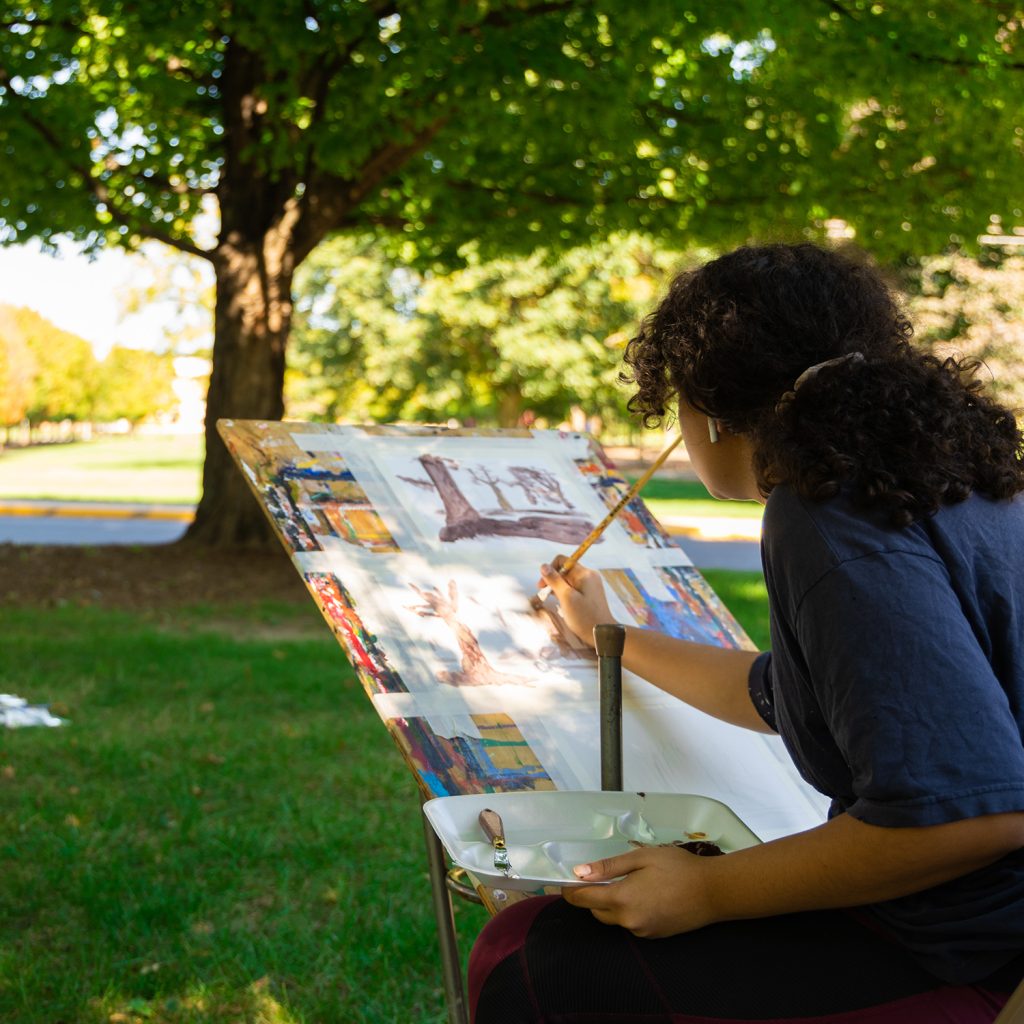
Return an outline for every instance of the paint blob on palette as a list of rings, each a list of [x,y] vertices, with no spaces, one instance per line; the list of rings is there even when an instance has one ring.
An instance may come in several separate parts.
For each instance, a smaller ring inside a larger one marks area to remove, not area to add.
[[[549,431],[449,431],[433,428],[221,421],[221,433],[423,791],[431,796],[492,791],[599,788],[598,687],[594,654],[551,612],[531,609],[540,563],[575,548],[629,488],[592,438]],[[700,792],[730,804],[762,834],[781,834],[817,821],[816,810],[788,778],[785,753],[768,739],[712,721],[628,672],[622,688],[626,786],[651,792]],[[589,552],[585,562],[602,573],[612,613],[620,621],[727,648],[750,646],[741,629],[688,559],[659,526],[639,498],[633,500]]]

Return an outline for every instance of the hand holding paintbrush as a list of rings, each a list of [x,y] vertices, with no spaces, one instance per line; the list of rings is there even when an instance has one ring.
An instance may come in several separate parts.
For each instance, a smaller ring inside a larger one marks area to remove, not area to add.
[[[677,435],[652,464],[619,500],[604,519],[592,530],[575,551],[557,567],[560,574],[564,579],[585,553],[602,535],[626,505],[635,497],[650,478],[665,461],[682,439],[681,435]],[[545,586],[530,600],[533,609],[540,610],[544,602],[551,593],[551,586]]]

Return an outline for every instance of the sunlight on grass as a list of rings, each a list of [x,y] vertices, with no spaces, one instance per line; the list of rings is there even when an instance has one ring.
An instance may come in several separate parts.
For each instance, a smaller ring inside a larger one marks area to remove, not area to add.
[[[338,1020],[350,1024],[441,1024],[446,1018],[416,785],[331,634],[313,609],[264,600],[245,607],[177,609],[173,614],[116,612],[92,606],[31,609],[0,606],[4,643],[0,690],[52,705],[70,724],[58,729],[0,730],[0,855],[5,883],[0,889],[0,1020],[29,1024],[317,1024]],[[708,572],[706,577],[759,645],[768,642],[764,582],[754,573]],[[459,901],[454,909],[464,959],[486,918],[483,909]]]
[[[0,890],[0,949],[18,949],[18,957],[0,957],[0,1020],[36,1024],[62,1020],[100,1024],[118,1012],[149,1021],[194,1022],[333,1021],[374,1024],[405,1020],[434,1024],[445,1019],[416,785],[329,631],[310,632],[307,609],[280,610],[270,636],[260,639],[260,625],[274,609],[265,604],[247,629],[239,609],[227,612],[218,631],[202,612],[139,616],[90,607],[0,611],[5,638],[0,690],[59,705],[68,727],[11,732],[0,737],[0,853],[6,882]],[[484,921],[479,907],[458,908],[464,951]],[[259,999],[250,988],[263,977],[269,980]],[[187,1001],[203,996],[207,1010]]]
[[[89,1008],[96,1024],[231,1024],[244,1021],[256,1024],[302,1024],[303,1018],[292,1013],[272,995],[274,985],[270,977],[262,977],[240,990],[215,991],[202,984],[194,985],[180,995],[169,995],[150,1000],[110,994],[94,1001]],[[163,965],[156,963],[143,966],[148,973],[156,973]]]
[[[147,436],[109,437],[86,442],[46,445],[0,451],[0,498],[113,501],[130,501],[193,504],[199,499],[204,442],[202,436]]]

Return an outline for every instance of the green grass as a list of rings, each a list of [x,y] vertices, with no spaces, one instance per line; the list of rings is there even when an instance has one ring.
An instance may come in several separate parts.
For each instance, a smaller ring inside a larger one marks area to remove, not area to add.
[[[711,496],[702,483],[696,480],[685,480],[654,476],[643,488],[641,495],[656,517],[660,518],[673,515],[711,517],[760,519],[763,513],[763,505],[753,502],[717,500]]]
[[[33,729],[3,734],[0,756],[0,858],[5,881],[0,890],[0,1020],[32,1024],[125,1020],[181,1022],[431,1022],[445,1019],[415,784],[311,603],[308,616],[273,608],[260,614],[211,617],[207,608],[168,622],[80,607],[38,612],[3,610],[4,654],[0,690],[57,703],[73,724],[58,730]],[[465,905],[458,916],[469,937],[482,925],[482,910]]]
[[[67,606],[44,610],[1,609],[0,691],[52,703],[72,724],[59,729],[0,730],[0,1020],[29,1024],[406,1024],[446,1020],[416,790],[412,778],[311,602],[306,610],[266,603],[239,609],[196,608],[170,617]],[[707,576],[759,644],[767,641],[763,586],[757,574],[716,572]],[[482,909],[461,902],[455,911],[464,955],[485,918]]]
[[[199,499],[204,442],[200,436],[145,436],[134,437],[108,437],[86,442],[45,445],[0,451],[0,498],[149,502],[193,504]]]

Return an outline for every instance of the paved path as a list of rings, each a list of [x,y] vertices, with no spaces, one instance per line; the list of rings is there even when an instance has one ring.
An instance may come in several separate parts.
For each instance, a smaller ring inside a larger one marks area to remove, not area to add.
[[[92,545],[169,543],[181,537],[192,518],[193,510],[190,506],[11,500],[0,499],[0,543]],[[662,522],[698,567],[760,571],[759,520],[735,518],[667,517]]]
[[[102,502],[67,502],[0,499],[0,543],[71,545],[148,544],[168,543],[180,538],[191,521],[194,511],[191,506]]]

